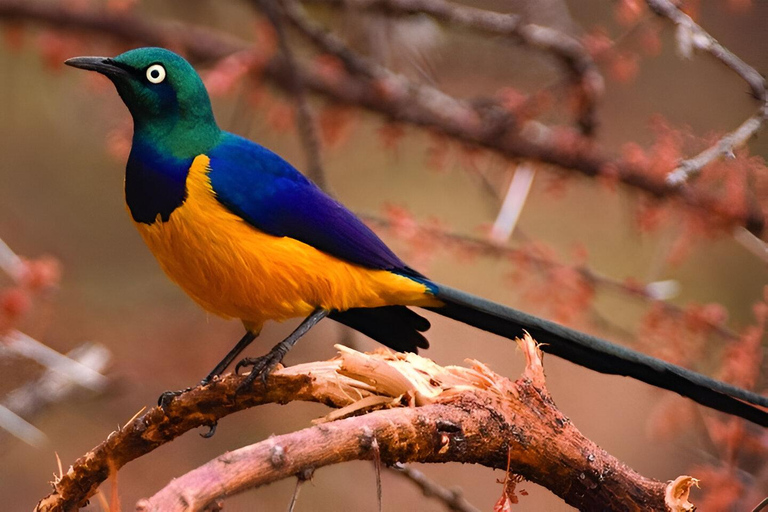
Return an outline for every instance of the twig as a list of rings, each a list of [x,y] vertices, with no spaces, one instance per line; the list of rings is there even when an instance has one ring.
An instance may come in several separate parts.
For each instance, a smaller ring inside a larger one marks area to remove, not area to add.
[[[694,157],[683,161],[667,177],[667,182],[674,186],[680,186],[697,174],[706,166],[717,159],[724,157],[733,158],[735,149],[747,143],[761,128],[768,117],[768,98],[765,81],[761,74],[723,46],[712,36],[669,0],[645,0],[651,9],[658,15],[667,18],[677,26],[678,47],[684,57],[690,57],[694,49],[705,51],[736,73],[748,84],[754,97],[761,103],[759,110],[736,129],[720,138],[717,142]]]
[[[750,87],[755,98],[762,103],[766,98],[765,81],[761,74],[727,49],[721,45],[707,32],[669,0],[645,0],[651,9],[659,15],[667,18],[677,25],[679,29],[686,31],[688,34],[682,37],[688,38],[695,49],[706,51],[718,60],[738,74]]]
[[[303,81],[308,90],[325,95],[338,102],[372,110],[393,120],[430,128],[464,142],[494,150],[508,157],[534,160],[579,172],[591,177],[604,176],[661,198],[680,198],[684,204],[695,208],[714,222],[741,225],[759,237],[765,226],[765,215],[759,207],[751,205],[744,211],[732,208],[716,195],[688,187],[675,187],[649,174],[645,168],[602,154],[591,141],[577,139],[571,144],[562,144],[558,138],[547,132],[523,133],[506,124],[508,113],[495,111],[480,113],[469,104],[455,99],[423,84],[416,85],[399,75],[383,82],[374,82],[354,75],[329,77],[313,68],[301,69]],[[81,10],[62,6],[16,0],[0,0],[0,19],[41,22],[63,29],[85,30],[122,40],[137,41],[153,45],[169,45],[184,50],[192,60],[215,60],[250,47],[244,42],[213,32],[186,25],[150,22],[131,15]],[[284,61],[279,57],[272,60],[263,71],[265,76],[286,89],[290,80]]]
[[[443,502],[447,509],[456,512],[481,512],[475,507],[464,498],[460,490],[456,489],[448,489],[429,479],[423,472],[403,464],[395,464],[390,468],[396,473],[409,480],[419,487],[425,496],[437,499]]]
[[[666,178],[669,185],[679,186],[700,173],[703,168],[720,158],[735,158],[734,151],[748,142],[762,127],[768,116],[768,103],[767,103],[735,130],[723,136],[713,145],[691,158],[682,161]]]
[[[315,120],[309,105],[301,75],[298,70],[294,54],[289,43],[283,20],[284,13],[287,9],[295,7],[291,1],[276,2],[272,0],[255,0],[255,4],[260,7],[272,24],[277,35],[279,45],[289,76],[288,91],[293,95],[296,106],[296,118],[300,136],[307,160],[307,175],[323,190],[328,190],[328,185],[321,161],[320,141],[317,132]]]

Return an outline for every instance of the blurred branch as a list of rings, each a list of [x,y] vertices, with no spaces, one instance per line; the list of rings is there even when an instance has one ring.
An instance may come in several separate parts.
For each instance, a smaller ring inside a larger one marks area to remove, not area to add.
[[[42,432],[19,415],[0,403],[0,427],[6,431],[30,445],[38,448],[44,445],[47,440],[47,436]]]
[[[705,166],[722,157],[734,158],[734,150],[743,145],[759,131],[768,117],[768,97],[764,78],[761,74],[723,46],[712,36],[669,0],[646,0],[646,2],[657,15],[667,18],[677,26],[677,42],[680,53],[685,57],[690,58],[694,50],[705,51],[733,71],[748,84],[755,99],[761,103],[759,110],[736,129],[720,138],[717,142],[697,155],[680,163],[676,169],[668,175],[667,180],[671,185],[679,186],[700,172]]]
[[[107,383],[107,378],[88,366],[76,360],[71,359],[29,336],[19,331],[14,330],[0,338],[0,353],[7,351],[31,359],[48,368],[67,377],[67,378],[84,387],[97,391],[103,390]]]
[[[750,232],[743,228],[736,228],[734,235],[735,240],[757,257],[761,259],[764,263],[768,263],[768,244]]]
[[[375,353],[366,355],[340,346],[341,358],[320,364],[320,373],[316,373],[312,365],[303,365],[304,376],[321,398],[324,386],[340,392],[351,391],[346,407],[328,421],[297,432],[271,437],[261,442],[231,451],[176,479],[152,497],[138,502],[137,511],[201,510],[216,499],[293,476],[304,471],[351,460],[373,459],[376,452],[389,465],[404,461],[475,463],[511,471],[549,488],[568,503],[583,510],[628,509],[665,510],[667,484],[638,475],[582,435],[555,407],[546,389],[539,351],[532,338],[518,341],[528,361],[523,377],[514,383],[475,362],[472,369],[457,367],[444,368],[414,354]],[[192,411],[219,405],[220,393],[208,393],[208,397],[198,394],[193,404],[185,396],[175,402],[187,402]],[[284,370],[280,370],[264,387],[251,394],[270,394]],[[143,435],[156,436],[154,426],[143,422]],[[350,417],[375,403],[378,410]],[[228,377],[208,389],[239,379]],[[369,399],[357,400],[364,389]],[[335,371],[326,373],[335,362]],[[169,419],[186,421],[187,417]]]
[[[530,189],[536,174],[536,170],[533,165],[526,163],[521,163],[515,170],[510,181],[504,200],[491,229],[490,237],[495,243],[502,244],[506,243],[512,235],[514,231],[527,199],[529,195]]]
[[[686,318],[686,309],[664,300],[668,293],[666,290],[675,286],[671,282],[665,281],[642,284],[618,280],[598,272],[586,265],[568,265],[554,260],[525,247],[513,247],[467,235],[449,232],[440,228],[408,222],[407,230],[410,236],[406,237],[398,235],[399,228],[403,227],[399,222],[372,215],[358,214],[368,223],[390,231],[406,241],[415,240],[423,241],[427,236],[430,241],[461,253],[515,261],[531,261],[543,271],[549,272],[566,267],[573,268],[589,285],[662,305],[666,312],[678,318]],[[706,318],[701,319],[712,332],[727,341],[735,341],[739,339],[739,334],[721,323],[715,323]]]
[[[690,48],[705,51],[734,71],[749,85],[755,98],[762,103],[766,99],[765,82],[763,76],[750,66],[719,43],[707,32],[684,13],[670,0],[646,0],[646,2],[655,13],[668,19],[678,26],[678,43],[685,46],[690,44]],[[688,54],[691,50],[683,50]]]
[[[296,116],[300,137],[305,150],[307,161],[307,175],[322,189],[328,192],[328,185],[322,165],[320,142],[317,131],[317,125],[308,102],[302,77],[298,70],[294,54],[289,43],[283,20],[288,10],[295,8],[292,2],[286,0],[279,2],[272,0],[254,0],[255,5],[264,12],[274,28],[277,35],[279,45],[289,76],[288,89],[293,96],[296,104]]]
[[[720,158],[735,158],[734,150],[746,144],[757,133],[768,118],[768,101],[758,111],[735,130],[724,135],[714,144],[695,156],[681,162],[667,177],[667,182],[677,187],[700,173],[703,168]]]
[[[732,207],[716,195],[696,187],[670,185],[642,166],[605,155],[588,139],[575,135],[564,140],[557,131],[542,127],[532,130],[511,124],[508,111],[497,107],[479,110],[428,85],[414,83],[402,76],[390,72],[387,78],[374,80],[351,74],[330,76],[315,68],[301,66],[302,82],[308,90],[328,96],[335,101],[375,111],[390,119],[429,128],[464,142],[493,150],[508,157],[539,161],[578,172],[591,177],[604,177],[644,191],[658,198],[679,199],[716,224],[741,225],[758,236],[764,231],[765,215],[758,205],[751,205],[744,211]],[[247,43],[222,34],[188,25],[150,22],[132,15],[78,9],[51,4],[13,0],[0,0],[0,18],[12,21],[34,21],[48,24],[58,29],[85,30],[126,41],[183,49],[192,60],[216,60],[249,47]],[[275,57],[263,71],[264,75],[288,90],[292,79],[283,57]]]
[[[23,263],[21,258],[0,238],[0,268],[15,281],[21,280],[21,275],[23,268]]]
[[[102,347],[95,347],[86,353],[76,350],[71,353],[78,358],[70,358],[12,327],[28,309],[31,298],[55,287],[60,277],[58,263],[51,259],[42,258],[37,261],[24,260],[13,252],[7,244],[0,239],[0,266],[15,282],[15,288],[10,293],[17,292],[15,300],[18,304],[4,315],[0,314],[0,357],[12,355],[30,359],[47,368],[43,377],[10,393],[0,406],[0,427],[31,445],[39,447],[46,441],[46,435],[25,420],[45,406],[63,398],[75,387],[80,386],[99,392],[106,386],[107,379],[99,373],[109,358],[109,353]],[[93,361],[93,352],[102,356]]]
[[[394,473],[398,474],[412,482],[420,488],[425,496],[434,498],[443,502],[447,509],[456,512],[481,512],[462,496],[460,489],[448,489],[431,480],[422,472],[413,468],[396,462],[391,468]]]
[[[392,16],[406,16],[418,14],[425,14],[441,22],[472,30],[484,35],[498,35],[506,37],[520,44],[550,53],[560,60],[570,75],[570,80],[579,92],[579,126],[586,135],[592,134],[596,126],[596,107],[604,88],[603,78],[593,60],[579,40],[553,28],[524,22],[522,16],[491,11],[457,4],[441,0],[301,0],[305,3],[315,3],[331,5],[335,7],[351,7],[355,9],[374,11]]]
[[[2,402],[1,406],[21,417],[29,419],[50,405],[64,400],[78,390],[81,383],[50,367],[41,377],[10,392]],[[67,353],[66,357],[70,360],[97,373],[102,372],[107,366],[111,357],[110,352],[102,345],[85,344]]]

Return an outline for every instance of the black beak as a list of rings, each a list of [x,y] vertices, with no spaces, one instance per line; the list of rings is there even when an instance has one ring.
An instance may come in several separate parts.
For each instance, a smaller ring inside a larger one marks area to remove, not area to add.
[[[130,74],[126,69],[118,64],[110,58],[100,57],[87,57],[76,57],[68,59],[64,62],[66,65],[81,69],[95,71],[108,77],[129,76]]]

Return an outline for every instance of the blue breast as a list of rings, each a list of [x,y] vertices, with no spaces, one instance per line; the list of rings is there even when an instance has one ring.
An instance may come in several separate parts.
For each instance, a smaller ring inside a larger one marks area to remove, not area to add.
[[[135,139],[126,168],[125,191],[126,201],[134,221],[141,223],[150,224],[154,223],[159,216],[161,221],[166,222],[174,210],[183,204],[186,198],[186,178],[193,159],[178,159],[174,157],[163,155],[149,145]]]

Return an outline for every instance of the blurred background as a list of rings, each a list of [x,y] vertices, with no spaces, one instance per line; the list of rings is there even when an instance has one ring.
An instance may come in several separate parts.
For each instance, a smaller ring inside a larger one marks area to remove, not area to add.
[[[754,306],[762,302],[768,274],[767,264],[732,236],[693,230],[682,209],[661,207],[651,229],[644,193],[539,165],[510,241],[500,241],[513,252],[473,250],[421,233],[414,225],[488,241],[517,164],[410,126],[389,124],[379,116],[311,97],[310,103],[322,128],[322,161],[330,188],[351,209],[366,216],[380,235],[413,267],[444,283],[721,376],[729,348],[743,340],[745,330],[759,325]],[[108,80],[62,66],[63,59],[82,54],[113,55],[131,47],[111,40],[27,22],[6,23],[0,18],[0,238],[17,254],[33,259],[46,256],[41,273],[59,285],[36,295],[31,306],[15,318],[13,327],[64,354],[90,341],[106,348],[112,356],[102,372],[110,382],[97,393],[80,389],[26,419],[45,435],[28,443],[0,428],[0,494],[5,510],[29,510],[49,491],[58,456],[64,468],[168,389],[179,389],[198,382],[241,335],[242,326],[207,315],[166,279],[131,224],[124,205],[122,182],[131,129],[129,116]],[[642,2],[497,0],[470,3],[477,7],[520,13],[531,22],[550,26],[581,39],[607,36],[615,47],[611,58],[596,59],[606,83],[598,105],[595,139],[611,153],[622,154],[632,142],[647,150],[668,132],[686,134],[686,155],[694,154],[751,115],[757,105],[736,75],[706,55],[681,57],[673,26],[649,13]],[[685,473],[701,477],[703,490],[693,492],[701,510],[745,510],[759,502],[768,487],[768,439],[765,432],[704,410],[670,394],[627,379],[604,376],[546,356],[548,387],[558,406],[586,436],[645,476],[667,481]],[[417,18],[397,22],[311,4],[307,16],[345,37],[355,48],[399,72],[461,98],[529,98],[550,90],[538,103],[541,121],[559,123],[571,118],[554,83],[563,78],[558,62],[546,53]],[[305,427],[328,410],[319,404],[258,407],[223,419],[211,440],[190,433],[121,469],[117,482],[124,511],[171,480],[224,452]],[[201,66],[207,80],[227,78],[212,100],[220,126],[270,147],[303,170],[307,159],[295,129],[291,98],[257,79],[232,79],[220,65]],[[264,22],[250,3],[204,1],[107,2],[82,0],[63,2],[65,8],[127,11],[142,18],[190,23],[258,43]],[[768,4],[763,2],[689,2],[698,22],[724,45],[762,73],[768,70]],[[476,359],[512,379],[520,373],[524,360],[513,343],[427,313],[433,323],[425,355],[444,365]],[[376,484],[372,463],[358,462],[321,469],[303,489],[296,510],[376,510]],[[501,494],[502,471],[456,464],[417,466],[441,485],[461,487],[467,499],[482,510],[490,510]],[[375,343],[328,320],[312,331],[287,357],[286,364],[329,358],[340,340],[361,350],[375,349]],[[383,473],[384,510],[445,510],[401,476]],[[0,352],[0,399],[44,374],[45,367],[10,350]],[[226,510],[285,510],[295,481],[285,481],[226,500]],[[523,481],[519,510],[572,510],[545,489]],[[296,323],[268,324],[248,355],[262,353],[290,332]],[[765,364],[753,356],[749,372],[763,372],[754,389],[766,390]],[[768,154],[765,136],[749,143],[750,155]],[[300,58],[317,58],[297,37],[294,45]],[[586,282],[578,271],[586,266],[605,280]],[[753,446],[754,451],[733,454],[733,443]],[[705,317],[718,325],[704,329],[695,321]],[[666,299],[677,314],[647,296]],[[12,278],[2,275],[0,285],[13,288]],[[97,499],[87,509],[102,510]]]

